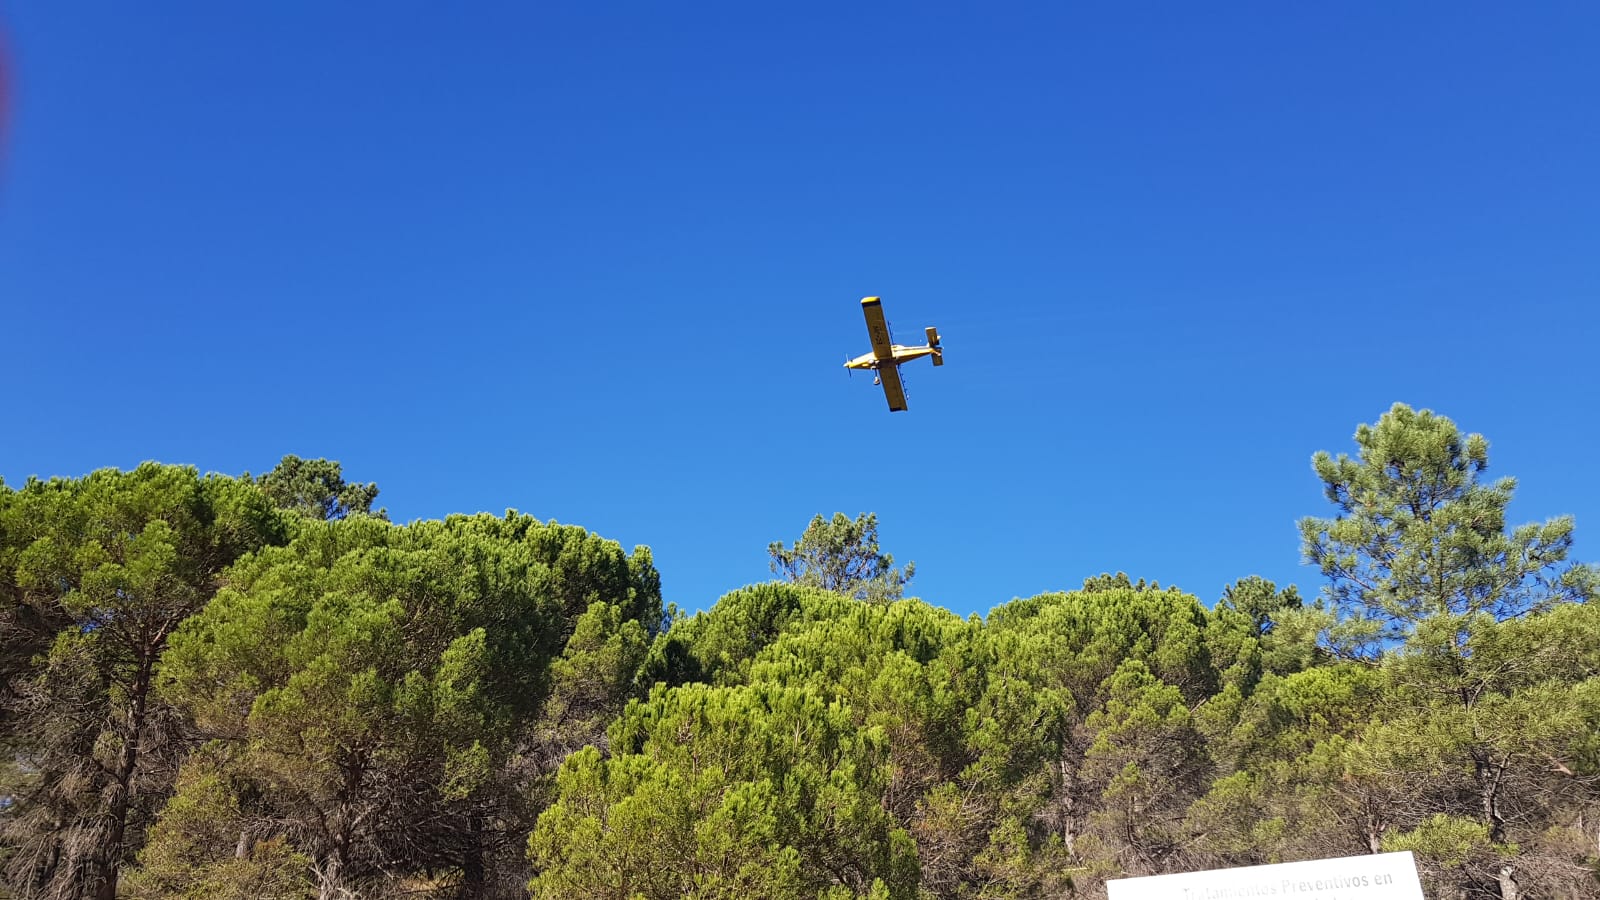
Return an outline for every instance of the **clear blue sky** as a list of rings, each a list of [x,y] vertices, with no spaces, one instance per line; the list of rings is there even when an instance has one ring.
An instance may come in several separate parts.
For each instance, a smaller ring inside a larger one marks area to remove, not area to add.
[[[1592,3],[1283,4],[572,4],[7,2],[0,9],[14,80],[10,126],[0,158],[0,476],[67,475],[154,459],[232,473],[268,470],[284,452],[340,459],[352,478],[377,481],[396,520],[512,507],[654,549],[668,599],[692,609],[767,575],[766,543],[794,539],[814,513],[876,511],[885,549],[919,565],[913,593],[964,614],[1118,569],[1214,600],[1226,583],[1254,572],[1314,593],[1320,578],[1300,565],[1295,519],[1331,513],[1308,464],[1314,450],[1353,451],[1352,431],[1399,401],[1433,409],[1490,438],[1492,473],[1520,477],[1516,520],[1576,514],[1578,557],[1600,560],[1600,7]],[[858,299],[877,293],[903,340],[938,325],[949,364],[907,366],[911,411],[892,415],[869,377],[848,378],[841,361],[868,349]]]

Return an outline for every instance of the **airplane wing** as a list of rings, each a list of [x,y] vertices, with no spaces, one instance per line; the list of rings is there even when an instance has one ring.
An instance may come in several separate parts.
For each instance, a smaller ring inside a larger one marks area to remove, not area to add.
[[[877,372],[886,396],[891,411],[905,411],[907,407],[903,386],[897,366],[891,364],[881,367]]]
[[[877,297],[868,297],[861,300],[874,354],[879,360],[893,359],[893,352],[888,328],[881,306],[881,300]],[[886,388],[888,382],[884,381]]]

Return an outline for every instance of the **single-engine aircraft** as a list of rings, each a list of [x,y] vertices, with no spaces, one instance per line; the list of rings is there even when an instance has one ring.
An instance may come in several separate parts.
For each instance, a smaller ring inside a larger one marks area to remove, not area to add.
[[[876,373],[874,384],[882,384],[891,412],[907,410],[905,394],[898,367],[903,363],[926,356],[931,356],[933,366],[943,366],[942,350],[937,329],[931,326],[925,329],[927,344],[919,346],[905,346],[892,343],[890,332],[881,307],[881,297],[864,297],[861,302],[872,346],[872,352],[847,361],[844,365],[850,369],[870,369]]]

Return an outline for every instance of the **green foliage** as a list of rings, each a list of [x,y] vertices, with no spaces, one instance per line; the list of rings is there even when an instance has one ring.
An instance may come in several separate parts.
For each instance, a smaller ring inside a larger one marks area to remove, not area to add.
[[[1480,823],[1444,814],[1436,814],[1423,821],[1417,827],[1406,832],[1398,832],[1385,836],[1382,845],[1384,852],[1412,851],[1443,867],[1462,867],[1471,857],[1496,852],[1488,837],[1488,829]]]
[[[1040,679],[1069,691],[1078,701],[1080,713],[1086,717],[1093,704],[1106,694],[1102,686],[1127,659],[1139,661],[1158,677],[1176,686],[1194,703],[1216,691],[1218,677],[1204,639],[1207,623],[1206,611],[1193,596],[1175,590],[1134,587],[1043,595],[1002,605],[992,612],[988,622],[998,630],[1037,635],[1048,640],[1019,651],[1037,655],[1029,661]]]
[[[1308,667],[1315,652],[1315,632],[1300,625],[1306,617],[1296,589],[1291,586],[1280,592],[1271,581],[1252,576],[1224,589],[1223,596],[1211,611],[1206,625],[1205,641],[1208,652],[1221,677],[1225,698],[1221,705],[1231,707],[1227,712],[1213,708],[1207,712],[1208,717],[1231,715],[1237,702],[1252,690],[1264,674],[1294,672]]]
[[[1485,485],[1477,479],[1488,466],[1487,443],[1480,434],[1464,434],[1447,418],[1398,403],[1373,426],[1361,425],[1355,436],[1359,449],[1356,459],[1319,452],[1312,463],[1339,515],[1332,519],[1305,518],[1300,522],[1305,556],[1330,579],[1326,594],[1342,625],[1332,636],[1340,648],[1367,656],[1410,637],[1420,621],[1441,619],[1453,627],[1481,614],[1501,620],[1592,596],[1597,578],[1592,568],[1565,563],[1572,541],[1573,521],[1567,516],[1506,531],[1505,512],[1517,483],[1510,477]]]
[[[1288,612],[1301,608],[1303,604],[1296,588],[1292,585],[1280,592],[1272,581],[1256,576],[1251,576],[1227,587],[1217,605],[1218,610],[1235,612],[1247,618],[1254,633],[1263,636],[1271,632],[1279,620]]]
[[[249,482],[149,462],[130,472],[102,470],[80,479],[29,480],[20,491],[0,490],[0,634],[5,638],[0,656],[1,749],[31,774],[4,818],[3,844],[9,849],[6,877],[22,894],[70,895],[115,889],[118,870],[130,857],[168,787],[183,724],[152,692],[154,673],[173,632],[214,594],[224,567],[242,555],[285,539],[287,523]]]
[[[1119,572],[1114,575],[1106,573],[1086,578],[1081,589],[1083,593],[1090,593],[1119,590],[1146,591],[1161,591],[1159,583],[1153,581],[1148,583],[1142,578],[1135,582],[1124,572]]]
[[[196,900],[269,898],[273,900],[295,900],[312,897],[310,859],[292,850],[282,836],[259,840],[236,826],[243,818],[237,785],[230,784],[228,774],[209,758],[194,760],[179,778],[176,795],[163,811],[160,821],[151,830],[148,846],[139,854],[139,865],[126,879],[125,891],[130,898],[192,898]]]
[[[551,772],[571,753],[587,745],[605,745],[605,730],[621,711],[626,701],[638,693],[639,673],[652,644],[640,620],[625,617],[622,606],[597,600],[577,621],[564,650],[550,666],[551,690],[534,736],[534,746],[542,756],[541,768]]]
[[[894,568],[892,555],[879,553],[876,514],[861,513],[853,522],[840,511],[830,521],[816,515],[791,549],[778,541],[769,545],[772,571],[788,581],[840,593],[871,602],[889,602],[902,597],[904,587],[914,576],[914,563],[907,563],[904,571]]]
[[[0,857],[19,896],[79,897],[107,893],[109,873],[138,856],[117,887],[126,897],[751,898],[958,900],[1102,896],[1109,877],[1406,849],[1416,853],[1428,891],[1446,897],[1600,899],[1600,614],[1594,569],[1570,562],[1572,522],[1506,528],[1512,481],[1483,482],[1488,445],[1439,416],[1399,405],[1357,434],[1357,457],[1315,457],[1336,517],[1301,522],[1305,553],[1330,579],[1316,603],[1256,576],[1228,586],[1216,604],[1118,572],[1085,579],[1082,589],[1015,600],[968,620],[901,594],[908,580],[878,548],[875,516],[816,518],[795,546],[771,545],[776,582],[736,590],[693,617],[665,609],[650,552],[514,513],[395,526],[368,513],[376,487],[344,484],[336,463],[291,458],[263,479],[223,479],[158,465],[0,492]]]
[[[229,739],[226,765],[258,801],[234,824],[246,830],[274,829],[313,861],[321,892],[379,885],[391,860],[461,871],[463,880],[481,879],[495,849],[514,839],[500,829],[515,826],[520,800],[502,774],[513,769],[518,742],[554,688],[566,714],[601,716],[632,690],[632,661],[642,657],[648,631],[662,620],[658,582],[644,550],[628,557],[619,546],[572,527],[540,523],[527,517],[479,515],[398,527],[370,517],[304,523],[289,546],[267,550],[233,569],[228,587],[176,636],[163,672],[163,692],[190,711],[205,731]],[[581,682],[596,673],[605,677],[598,685]]]
[[[886,742],[880,730],[857,728],[846,706],[803,687],[759,688],[691,686],[655,689],[646,701],[631,705],[612,729],[609,759],[590,748],[574,755],[560,771],[560,798],[541,818],[528,846],[539,874],[529,886],[536,898],[818,897],[843,887],[847,896],[913,897],[916,880],[915,846],[877,801],[888,775]]]
[[[1503,898],[1521,894],[1518,869],[1539,868],[1521,859],[1518,844],[1547,822],[1585,813],[1586,757],[1598,682],[1572,658],[1592,658],[1597,632],[1562,633],[1589,614],[1562,609],[1595,596],[1596,571],[1567,561],[1574,525],[1569,517],[1507,529],[1504,516],[1516,482],[1508,477],[1486,485],[1478,480],[1488,464],[1487,443],[1481,435],[1463,435],[1449,419],[1397,403],[1376,425],[1357,429],[1358,459],[1318,453],[1313,464],[1340,516],[1301,521],[1305,553],[1331,579],[1324,597],[1335,616],[1325,635],[1335,652],[1382,665],[1387,700],[1349,750],[1363,784],[1367,843],[1414,847],[1453,873],[1454,890],[1487,884]]]
[[[336,520],[352,514],[374,515],[379,518],[387,519],[385,510],[372,511],[372,505],[379,491],[375,483],[362,484],[344,481],[340,462],[320,458],[307,460],[291,454],[284,456],[275,468],[257,479],[258,485],[275,506],[320,520]]]
[[[1165,869],[1169,859],[1179,850],[1187,835],[1174,826],[1182,821],[1183,812],[1204,789],[1208,765],[1190,711],[1179,688],[1156,678],[1141,660],[1127,660],[1107,681],[1108,695],[1102,707],[1089,714],[1086,725],[1095,735],[1084,757],[1085,778],[1103,786],[1100,793],[1102,808],[1090,817],[1094,832],[1110,845],[1109,837],[1117,837],[1119,867],[1131,874],[1153,874]]]
[[[651,648],[645,668],[647,680],[676,684],[698,681],[720,684],[744,682],[748,674],[748,667],[757,654],[777,638],[785,628],[818,618],[842,614],[849,607],[840,596],[817,589],[780,583],[752,586],[722,597],[712,610],[679,621]]]
[[[1518,856],[1517,848],[1496,843],[1491,839],[1489,825],[1468,818],[1439,813],[1428,817],[1409,830],[1385,835],[1381,845],[1384,852],[1409,851],[1414,852],[1424,884],[1435,890],[1449,890],[1464,881],[1486,885],[1498,883],[1498,871]]]

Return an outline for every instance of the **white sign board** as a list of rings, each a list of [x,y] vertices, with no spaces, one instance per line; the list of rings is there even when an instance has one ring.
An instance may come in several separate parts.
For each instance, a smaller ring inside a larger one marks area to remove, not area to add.
[[[1412,854],[1408,851],[1331,859],[1110,880],[1106,881],[1108,900],[1424,900]]]

